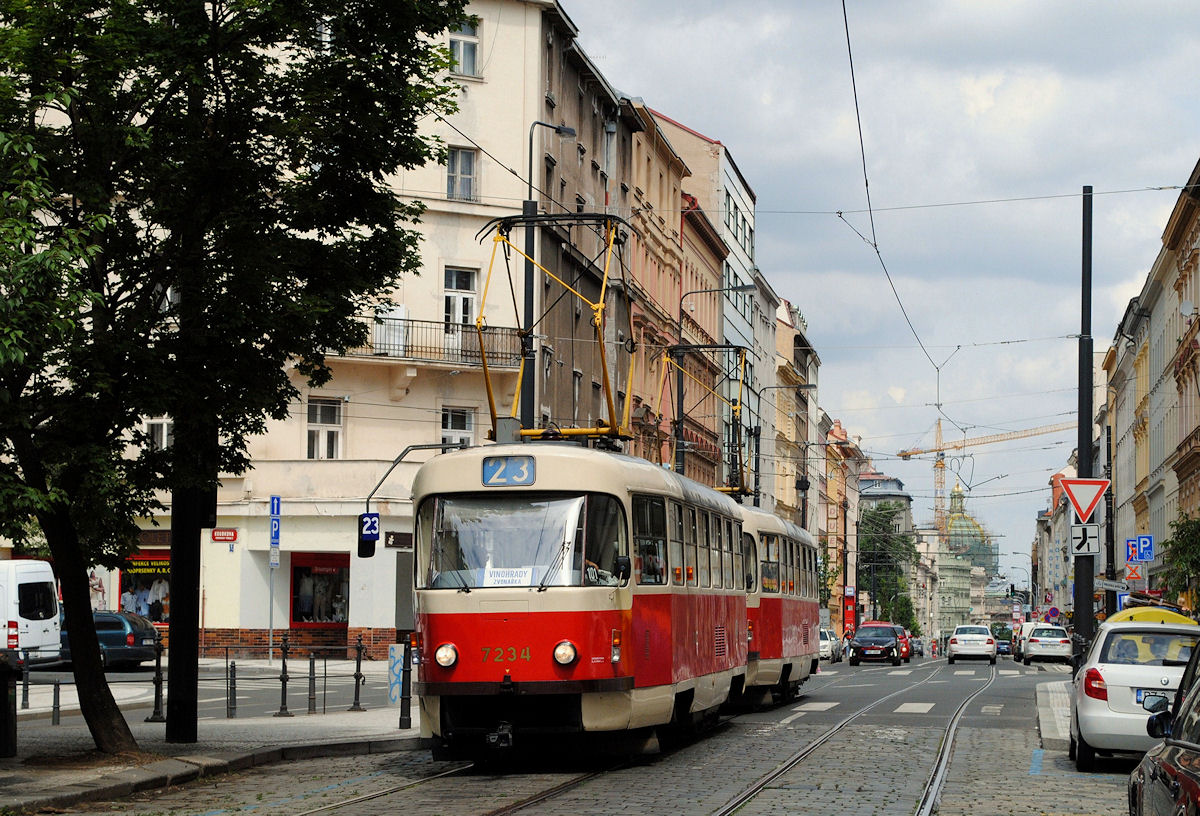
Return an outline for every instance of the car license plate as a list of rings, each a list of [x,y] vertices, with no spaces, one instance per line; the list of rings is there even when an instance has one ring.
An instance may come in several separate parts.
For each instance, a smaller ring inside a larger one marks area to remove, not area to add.
[[[156,643],[154,638],[142,638],[142,645],[147,646],[152,646]]]
[[[881,648],[867,648],[865,651],[872,654],[881,652]]]
[[[1136,689],[1135,701],[1140,704],[1146,700],[1156,697],[1167,699],[1166,695],[1160,691],[1156,690]]]

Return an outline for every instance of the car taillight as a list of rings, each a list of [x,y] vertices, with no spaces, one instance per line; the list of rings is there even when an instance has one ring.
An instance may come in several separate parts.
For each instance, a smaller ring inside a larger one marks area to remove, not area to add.
[[[1071,640],[1067,639],[1062,639],[1058,642],[1061,644],[1069,644]]]
[[[952,637],[949,642],[951,644],[956,644],[957,642],[956,638],[954,637]]]
[[[1084,679],[1084,692],[1089,697],[1100,700],[1108,700],[1107,685],[1098,669],[1093,667],[1088,669]]]
[[[18,622],[9,620],[7,626],[7,648],[12,649],[16,649],[19,647],[18,626]]]
[[[1038,638],[1030,638],[1029,643],[1036,643],[1040,642]]]
[[[135,643],[135,639],[133,633],[127,633],[125,640],[127,646],[133,646]]]
[[[986,642],[986,645],[992,645],[994,644],[994,640],[992,638],[988,638]]]

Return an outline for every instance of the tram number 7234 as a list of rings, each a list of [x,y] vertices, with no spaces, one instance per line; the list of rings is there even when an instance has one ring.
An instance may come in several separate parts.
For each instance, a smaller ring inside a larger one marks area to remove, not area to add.
[[[481,647],[484,663],[490,662],[497,663],[522,661],[531,662],[531,652],[528,646],[521,648],[519,653],[517,647],[486,647]]]

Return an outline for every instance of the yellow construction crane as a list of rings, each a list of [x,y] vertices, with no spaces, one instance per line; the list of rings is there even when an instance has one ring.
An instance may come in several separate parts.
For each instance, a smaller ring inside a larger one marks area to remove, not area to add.
[[[1068,422],[1016,431],[1006,432],[943,442],[941,419],[937,420],[936,426],[935,445],[928,448],[917,448],[900,451],[897,456],[906,460],[917,455],[929,453],[937,453],[933,464],[934,474],[935,526],[942,541],[947,538],[947,519],[945,499],[945,451],[1023,438],[1078,428],[1076,422]]]

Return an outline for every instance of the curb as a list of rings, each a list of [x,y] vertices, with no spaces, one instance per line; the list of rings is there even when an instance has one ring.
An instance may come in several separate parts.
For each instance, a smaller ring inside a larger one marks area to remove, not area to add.
[[[191,755],[164,759],[145,766],[130,768],[101,776],[94,780],[67,785],[50,795],[31,795],[6,803],[7,812],[31,813],[46,809],[66,807],[85,802],[124,798],[136,792],[189,782],[202,777],[208,777],[291,760],[387,753],[426,748],[425,741],[418,737],[401,737],[322,744],[265,748],[219,757],[203,755]]]

